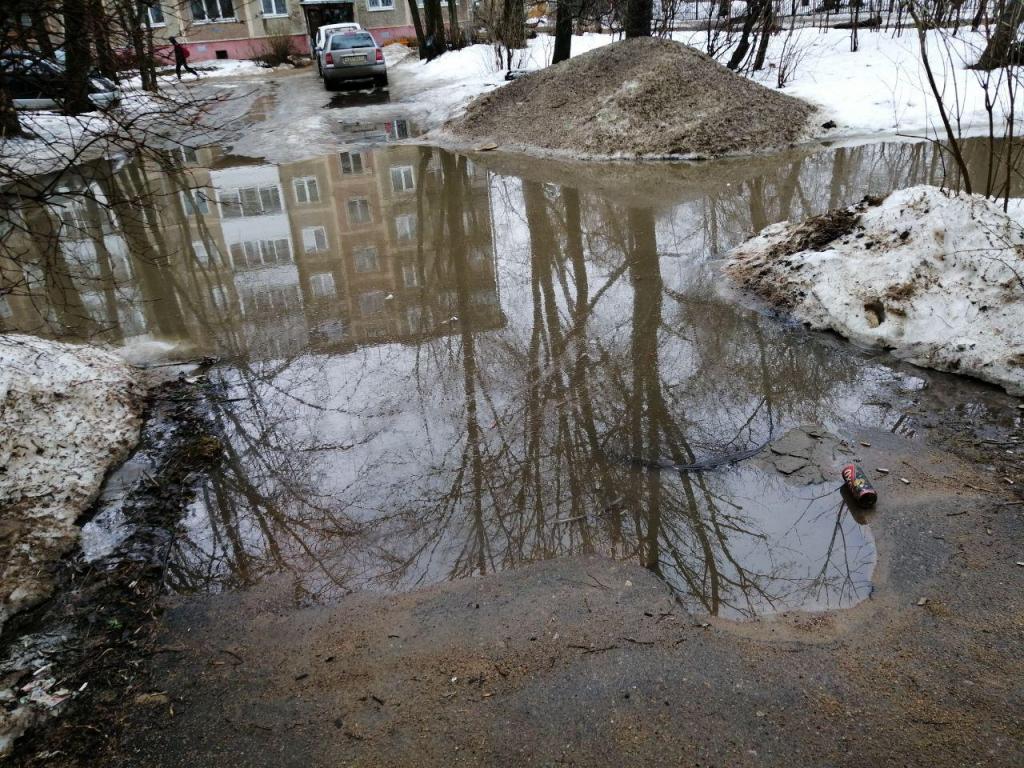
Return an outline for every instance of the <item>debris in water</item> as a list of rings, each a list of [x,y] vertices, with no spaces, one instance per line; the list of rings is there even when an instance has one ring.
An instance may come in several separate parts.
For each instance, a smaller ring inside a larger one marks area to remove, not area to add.
[[[846,489],[853,498],[859,505],[867,507],[874,506],[877,501],[877,493],[868,480],[862,469],[855,464],[849,464],[843,468],[842,473]]]
[[[908,485],[912,482],[908,479],[903,477],[899,477],[900,481],[904,484]]]
[[[890,470],[890,469],[882,467],[878,467],[877,469],[876,467],[876,472],[885,475],[889,474]]]
[[[923,606],[927,605],[930,601],[929,598],[921,597],[917,602],[917,606]]]

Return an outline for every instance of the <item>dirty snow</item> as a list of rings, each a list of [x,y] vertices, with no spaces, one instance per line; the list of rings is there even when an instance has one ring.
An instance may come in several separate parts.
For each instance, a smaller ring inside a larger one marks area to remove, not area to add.
[[[1024,230],[1020,219],[1004,214],[1000,206],[979,196],[951,193],[927,185],[894,192],[879,204],[865,203],[846,210],[853,215],[817,217],[800,224],[785,222],[771,226],[730,253],[727,271],[742,284],[790,311],[795,317],[817,329],[832,329],[858,343],[889,348],[899,357],[922,366],[967,374],[1003,386],[1012,394],[1024,394]]]
[[[10,616],[45,599],[52,591],[53,564],[78,541],[76,520],[98,494],[107,470],[122,460],[137,440],[140,424],[140,385],[133,370],[113,354],[95,348],[59,343],[21,335],[0,336],[0,465],[4,469],[0,476],[0,563],[0,632]]]

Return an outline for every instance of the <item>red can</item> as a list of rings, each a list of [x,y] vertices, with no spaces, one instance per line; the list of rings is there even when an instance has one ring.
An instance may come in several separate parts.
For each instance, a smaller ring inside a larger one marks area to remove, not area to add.
[[[842,474],[846,488],[853,500],[861,506],[868,507],[874,506],[877,501],[877,493],[868,480],[862,469],[853,463],[843,467]]]

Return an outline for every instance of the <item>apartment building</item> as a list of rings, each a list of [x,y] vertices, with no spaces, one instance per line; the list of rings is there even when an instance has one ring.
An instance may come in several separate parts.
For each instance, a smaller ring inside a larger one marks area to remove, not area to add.
[[[372,32],[378,41],[384,43],[403,38],[415,38],[415,33],[407,0],[143,0],[158,45],[173,36],[187,43],[192,53],[192,61],[250,58],[265,51],[269,37],[292,36],[297,51],[309,53],[311,36],[320,25],[339,22],[357,22]],[[457,0],[458,18],[462,24],[471,16],[471,0]],[[422,0],[417,0],[419,7],[423,7]]]

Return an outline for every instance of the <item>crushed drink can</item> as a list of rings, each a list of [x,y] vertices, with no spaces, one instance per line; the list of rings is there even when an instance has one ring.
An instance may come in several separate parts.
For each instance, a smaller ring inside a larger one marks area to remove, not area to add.
[[[855,464],[850,464],[841,469],[846,489],[855,502],[861,506],[868,507],[874,506],[877,500],[877,493],[868,480],[862,469]]]

